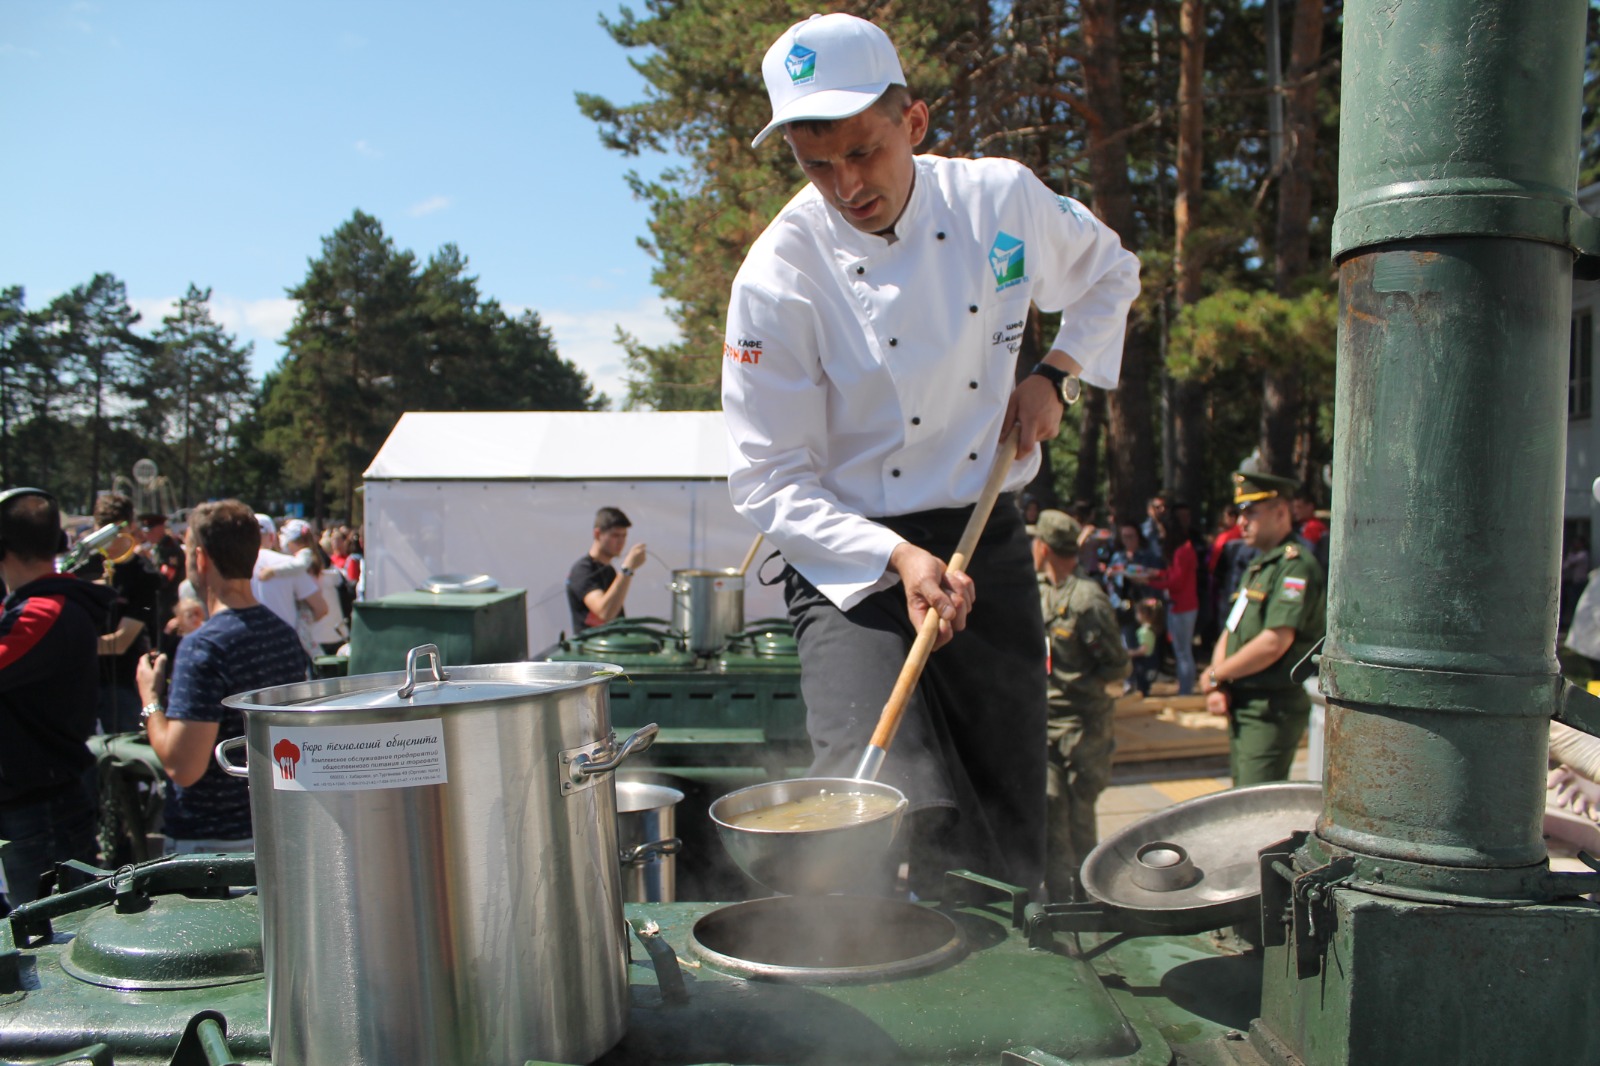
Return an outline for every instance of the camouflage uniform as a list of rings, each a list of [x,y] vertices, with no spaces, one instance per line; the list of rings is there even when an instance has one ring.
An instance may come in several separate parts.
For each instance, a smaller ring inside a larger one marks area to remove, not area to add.
[[[1095,582],[1072,573],[1059,585],[1052,584],[1046,574],[1039,573],[1039,589],[1050,654],[1047,792],[1047,882],[1052,900],[1065,901],[1076,897],[1078,867],[1097,841],[1095,802],[1110,782],[1114,703],[1105,686],[1130,676],[1131,656],[1121,639],[1120,628],[1105,592]]]

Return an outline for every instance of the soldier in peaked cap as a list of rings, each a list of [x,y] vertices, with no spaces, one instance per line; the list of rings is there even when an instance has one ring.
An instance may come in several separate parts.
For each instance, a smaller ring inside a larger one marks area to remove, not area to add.
[[[1310,715],[1310,697],[1290,676],[1290,670],[1325,633],[1326,580],[1321,566],[1293,537],[1293,518],[1290,503],[1299,487],[1295,480],[1266,474],[1236,472],[1233,477],[1244,541],[1261,551],[1243,575],[1202,683],[1210,712],[1230,716],[1230,766],[1235,786],[1285,780]]]
[[[1033,555],[1049,649],[1046,883],[1052,900],[1065,903],[1079,894],[1078,873],[1083,860],[1097,842],[1095,801],[1110,782],[1114,705],[1105,685],[1128,678],[1132,663],[1107,595],[1098,583],[1077,573],[1082,529],[1075,519],[1059,510],[1044,510],[1033,527]]]

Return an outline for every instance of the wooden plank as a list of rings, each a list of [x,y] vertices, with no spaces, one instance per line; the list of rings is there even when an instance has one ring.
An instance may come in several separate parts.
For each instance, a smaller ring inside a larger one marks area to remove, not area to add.
[[[1200,711],[1159,710],[1152,712],[1135,711],[1127,715],[1119,714],[1114,723],[1116,749],[1113,758],[1114,763],[1190,758],[1228,754],[1229,738],[1226,719]]]
[[[1116,702],[1116,710],[1119,717],[1125,715],[1157,714],[1163,711],[1182,712],[1204,712],[1206,696],[1197,694],[1184,696],[1172,695],[1143,697],[1136,693],[1118,698]]]

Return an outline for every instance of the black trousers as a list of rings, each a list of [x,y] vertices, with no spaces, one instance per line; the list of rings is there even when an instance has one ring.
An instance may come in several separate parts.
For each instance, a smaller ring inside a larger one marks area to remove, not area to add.
[[[975,584],[976,600],[964,630],[929,659],[879,777],[903,791],[910,801],[912,888],[922,895],[934,892],[945,869],[968,868],[1036,892],[1044,879],[1047,713],[1044,633],[1028,537],[1013,496],[1000,498],[967,569]],[[915,637],[901,585],[877,592],[845,613],[790,567],[784,573],[786,599],[799,646],[802,691],[813,750],[812,776],[852,776]],[[953,553],[971,510],[967,507],[877,519],[912,543],[946,560]]]

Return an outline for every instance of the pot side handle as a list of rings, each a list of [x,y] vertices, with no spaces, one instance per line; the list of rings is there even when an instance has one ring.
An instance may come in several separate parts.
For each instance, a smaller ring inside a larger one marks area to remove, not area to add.
[[[245,736],[238,736],[223,741],[217,744],[214,749],[214,760],[223,771],[231,776],[243,778],[248,778],[248,759],[244,764],[233,763],[229,757],[229,752],[245,747],[247,741]]]
[[[651,723],[636,730],[612,753],[598,759],[581,753],[572,759],[569,771],[573,784],[581,783],[585,778],[613,771],[631,756],[647,749],[655,740],[659,731],[659,724]]]

